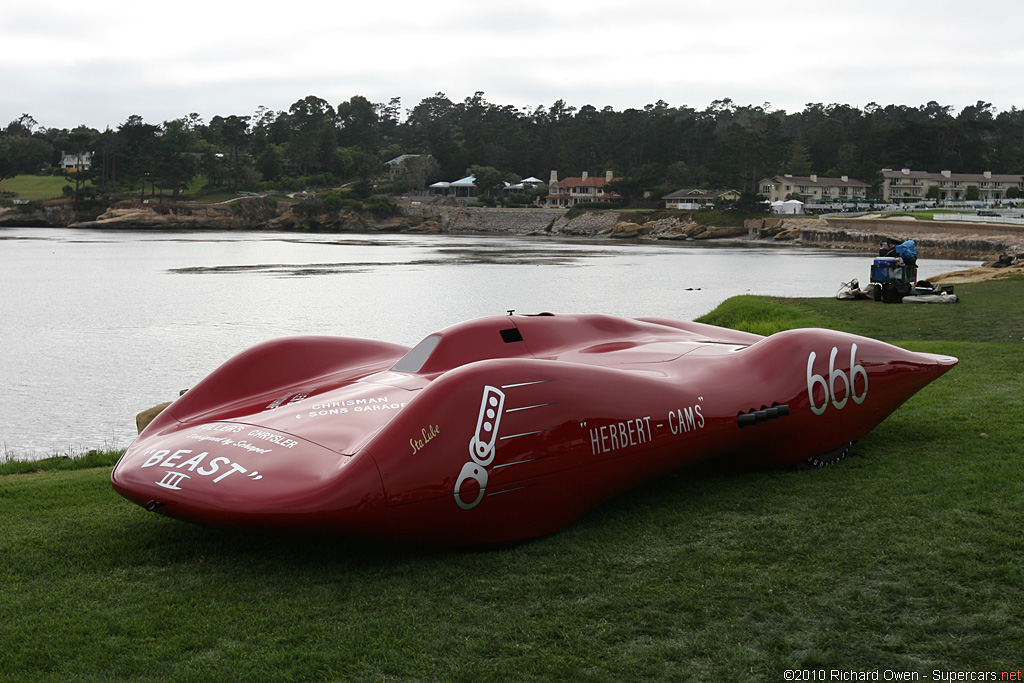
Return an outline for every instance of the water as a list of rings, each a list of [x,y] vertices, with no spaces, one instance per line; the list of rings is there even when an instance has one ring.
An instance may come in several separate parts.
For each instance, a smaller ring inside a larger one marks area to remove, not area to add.
[[[141,410],[174,398],[237,352],[263,340],[287,335],[318,334],[372,338],[412,345],[436,329],[476,316],[517,312],[582,312],[694,319],[734,294],[753,293],[792,296],[832,296],[843,280],[869,277],[869,255],[750,244],[712,247],[680,243],[634,243],[534,238],[211,232],[153,233],[0,227],[0,456],[32,458],[98,448],[125,448],[136,435],[134,416]],[[976,261],[923,261],[922,276],[975,266]]]

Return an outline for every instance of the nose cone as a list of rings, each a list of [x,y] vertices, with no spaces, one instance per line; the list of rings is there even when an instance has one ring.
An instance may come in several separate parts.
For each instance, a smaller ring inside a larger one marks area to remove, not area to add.
[[[946,372],[958,363],[958,358],[950,356],[937,354],[925,353],[919,353],[919,355],[935,364],[940,374]]]
[[[913,354],[916,356],[917,374],[922,380],[921,385],[924,386],[950,370],[960,361],[955,357],[940,354],[924,353],[918,353]]]
[[[315,528],[331,532],[334,526],[362,518],[383,505],[383,492],[376,466],[368,453],[349,457],[284,432],[228,422],[188,426],[169,434],[157,435],[134,444],[114,467],[112,485],[120,494],[142,506],[171,517],[216,526],[251,528]]]

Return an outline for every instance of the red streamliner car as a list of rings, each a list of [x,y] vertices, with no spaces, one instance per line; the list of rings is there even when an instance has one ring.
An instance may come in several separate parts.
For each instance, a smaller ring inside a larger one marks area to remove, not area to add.
[[[287,530],[455,546],[508,542],[556,532],[604,499],[669,470],[711,457],[726,457],[761,466],[788,466],[848,448],[921,388],[957,364],[957,358],[912,352],[872,339],[824,329],[799,329],[764,337],[691,322],[545,313],[488,317],[455,325],[427,337],[413,349],[378,341],[324,337],[285,338],[261,344],[232,358],[163,411],[140,435],[113,469],[112,484],[119,493],[152,511],[183,520],[222,527]]]

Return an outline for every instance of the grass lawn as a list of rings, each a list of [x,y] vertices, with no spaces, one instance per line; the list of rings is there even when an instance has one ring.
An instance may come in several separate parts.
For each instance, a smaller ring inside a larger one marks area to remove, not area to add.
[[[597,508],[560,533],[500,551],[438,551],[336,539],[229,532],[189,525],[146,512],[115,495],[109,484],[110,465],[8,475],[15,462],[0,467],[0,681],[114,680],[633,681],[783,681],[788,669],[918,673],[928,681],[935,672],[1017,672],[1024,641],[1024,425],[1024,279],[1007,281],[956,286],[962,303],[937,306],[742,297],[725,303],[708,320],[767,332],[795,325],[822,325],[875,336],[917,350],[957,355],[961,364],[915,396],[858,445],[859,455],[819,471],[753,471],[717,464],[685,469],[633,490]]]
[[[62,197],[62,188],[66,185],[74,186],[74,183],[62,177],[57,176],[19,175],[12,178],[8,178],[0,182],[0,191],[17,193],[15,199],[38,200]]]
[[[68,185],[73,187],[74,183],[60,176],[19,175],[0,181],[0,191],[17,193],[14,199],[41,200],[61,197],[63,186]],[[238,193],[226,191],[203,195],[199,194],[206,182],[202,176],[197,176],[182,195],[181,199],[203,203],[216,203],[239,197]],[[151,187],[147,182],[146,198],[153,200],[159,199],[160,195],[151,196]],[[163,201],[168,202],[173,201],[173,196],[169,190],[164,190]],[[126,193],[129,197],[139,199],[139,191]],[[159,185],[156,190],[159,194]]]
[[[194,197],[185,197],[185,199],[199,203],[206,204],[212,204],[226,201],[240,197],[236,192],[228,191],[222,191]]]
[[[977,211],[972,208],[963,208],[955,209],[935,208],[935,209],[889,212],[881,214],[881,218],[904,217],[912,217],[918,220],[925,221],[931,221],[954,220],[962,213],[973,214]]]

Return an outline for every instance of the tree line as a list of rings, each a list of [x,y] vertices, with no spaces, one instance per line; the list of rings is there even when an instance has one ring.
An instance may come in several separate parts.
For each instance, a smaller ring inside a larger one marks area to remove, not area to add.
[[[732,188],[755,192],[758,179],[776,174],[850,176],[879,186],[883,167],[938,171],[1024,173],[1024,110],[999,111],[982,100],[959,111],[933,101],[919,106],[869,104],[862,109],[844,104],[809,103],[798,113],[718,99],[702,110],[659,102],[620,111],[588,105],[577,108],[559,100],[549,106],[522,108],[488,102],[481,91],[457,103],[439,91],[404,112],[399,98],[377,104],[359,95],[335,105],[310,94],[281,112],[261,106],[253,115],[215,115],[207,121],[197,113],[157,124],[133,114],[115,129],[101,131],[84,126],[68,129],[45,128],[26,113],[0,130],[0,179],[57,165],[62,153],[92,152],[91,182],[92,191],[102,194],[160,188],[176,194],[200,176],[206,188],[298,190],[354,182],[366,186],[382,177],[383,162],[403,154],[423,155],[385,190],[401,192],[464,176],[471,168],[511,180],[558,171],[560,176],[601,175],[608,169],[638,188],[660,193],[682,188]]]

